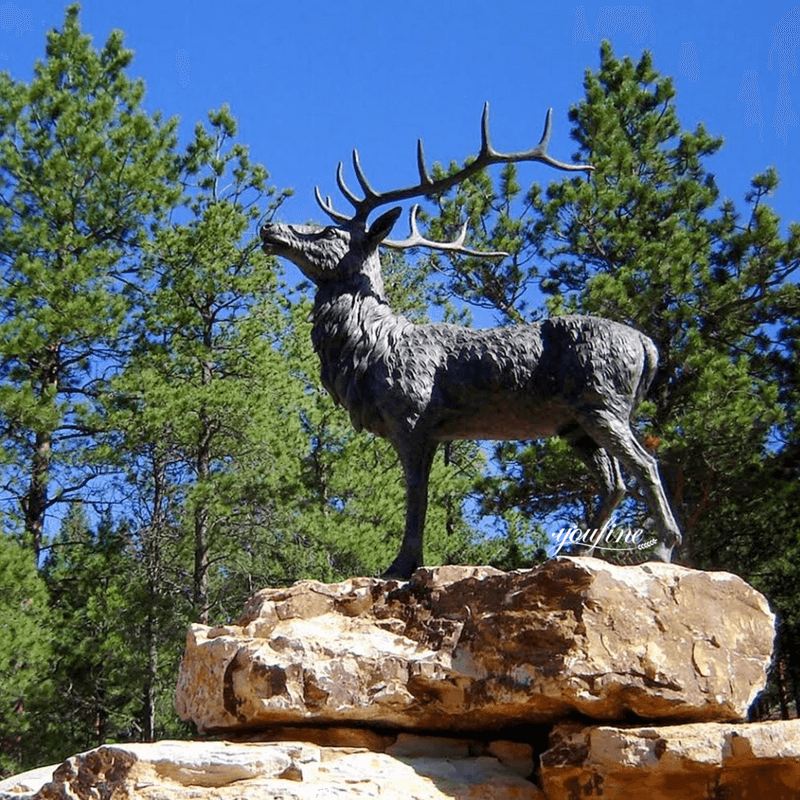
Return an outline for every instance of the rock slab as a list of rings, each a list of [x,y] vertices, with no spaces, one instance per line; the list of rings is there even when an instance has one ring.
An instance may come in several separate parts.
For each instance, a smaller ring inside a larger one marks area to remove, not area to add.
[[[752,724],[730,724],[712,723],[675,726],[623,728],[598,726],[587,728],[574,723],[563,723],[555,727],[550,737],[550,748],[541,757],[541,784],[548,800],[574,800],[578,798],[617,800],[639,797],[657,800],[717,799],[738,800],[765,798],[772,800],[796,800],[800,795],[800,720],[790,720]]]
[[[73,757],[54,770],[50,780],[36,787],[35,793],[26,792],[23,779],[0,784],[0,796],[5,800],[90,800],[124,798],[131,800],[315,800],[342,798],[375,798],[400,800],[544,800],[539,788],[493,758],[446,758],[423,756],[400,758],[356,748],[322,748],[302,742],[248,744],[164,741],[151,744],[108,745]]]
[[[332,585],[305,580],[285,589],[265,589],[253,596],[236,624],[211,628],[195,624],[188,635],[175,698],[179,715],[203,732],[264,729],[277,725],[354,725],[413,730],[482,731],[529,723],[554,722],[576,712],[599,721],[619,721],[631,715],[653,722],[700,722],[740,720],[766,682],[774,636],[774,618],[764,597],[735,575],[697,571],[666,563],[621,567],[593,558],[563,557],[533,569],[506,573],[486,567],[420,568],[407,583],[359,577]]]
[[[698,723],[676,726],[617,727],[559,723],[551,731],[548,748],[538,758],[527,743],[413,735],[373,736],[367,747],[316,744],[313,738],[358,739],[358,729],[307,729],[311,735],[303,739],[255,742],[203,741],[107,745],[73,757],[59,766],[34,771],[0,782],[0,800],[242,800],[323,800],[327,798],[386,798],[400,800],[583,800],[628,800],[641,797],[650,800],[796,800],[800,795],[800,720],[748,724]]]

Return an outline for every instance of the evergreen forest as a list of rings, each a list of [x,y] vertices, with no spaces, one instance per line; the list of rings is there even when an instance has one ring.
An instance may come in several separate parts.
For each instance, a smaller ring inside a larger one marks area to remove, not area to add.
[[[144,83],[132,74],[132,54],[117,31],[99,48],[81,29],[79,7],[71,5],[27,84],[0,72],[0,689],[0,777],[110,742],[189,737],[171,704],[187,626],[235,619],[253,591],[309,578],[331,582],[355,575],[377,575],[394,557],[403,530],[404,492],[398,460],[386,442],[355,430],[321,387],[308,322],[313,286],[292,283],[280,262],[262,252],[256,231],[279,210],[292,191],[272,185],[266,167],[253,161],[227,106],[198,121],[187,145],[179,144],[178,121],[144,111]],[[586,71],[583,96],[569,110],[577,161],[595,166],[590,179],[567,173],[546,185],[521,186],[514,166],[482,173],[427,204],[420,219],[429,238],[451,241],[468,220],[470,247],[510,252],[506,259],[386,252],[384,275],[394,309],[417,321],[434,318],[470,324],[470,309],[486,309],[502,324],[520,324],[563,313],[593,314],[626,323],[651,336],[660,353],[660,368],[635,427],[655,456],[685,540],[675,560],[692,568],[733,571],[765,594],[778,617],[777,652],[768,689],[751,713],[757,718],[796,716],[800,707],[800,341],[800,224],[779,219],[768,201],[780,178],[773,168],[754,176],[737,202],[722,197],[708,162],[724,143],[712,131],[681,128],[674,82],[657,71],[648,52],[635,62],[602,43],[598,67]],[[548,557],[555,519],[587,526],[598,488],[561,439],[530,442],[454,443],[440,449],[431,476],[425,563],[488,563],[507,570],[531,566]],[[618,518],[646,527],[647,510],[633,485]],[[459,165],[436,165],[439,175]]]

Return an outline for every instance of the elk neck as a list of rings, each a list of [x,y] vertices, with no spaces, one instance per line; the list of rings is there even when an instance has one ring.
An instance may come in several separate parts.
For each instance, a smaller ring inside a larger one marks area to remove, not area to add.
[[[363,269],[343,280],[321,284],[317,290],[312,318],[312,343],[321,363],[321,381],[336,401],[348,410],[354,427],[358,430],[365,428],[372,429],[369,419],[369,408],[374,400],[368,387],[376,368],[384,361],[399,337],[414,324],[393,311],[385,297],[377,254],[374,255],[374,264],[365,264]]]

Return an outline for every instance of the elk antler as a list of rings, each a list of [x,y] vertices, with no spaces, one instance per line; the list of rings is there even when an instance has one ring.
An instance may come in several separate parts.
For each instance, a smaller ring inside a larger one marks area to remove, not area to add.
[[[542,136],[537,146],[524,152],[504,154],[495,150],[490,143],[488,118],[489,106],[488,102],[484,105],[481,127],[481,148],[476,158],[455,173],[436,180],[431,178],[426,167],[422,139],[418,140],[417,158],[420,181],[417,185],[384,192],[374,190],[367,179],[361,166],[357,150],[353,150],[353,165],[355,174],[364,195],[361,199],[351,191],[344,181],[342,162],[338,165],[336,179],[339,189],[356,211],[351,218],[335,210],[328,196],[324,202],[318,188],[314,189],[317,201],[325,213],[338,223],[356,222],[365,224],[370,213],[379,206],[415,197],[439,194],[460,183],[482,169],[493,164],[526,161],[538,161],[558,169],[568,171],[590,171],[595,168],[590,165],[567,164],[554,159],[546,153],[551,134],[552,109],[548,110]],[[412,239],[421,237],[412,230]],[[424,240],[416,243],[423,246],[427,244]]]
[[[506,257],[510,254],[505,251],[479,251],[464,246],[469,223],[465,222],[458,236],[451,242],[440,242],[427,239],[419,233],[416,217],[419,205],[415,204],[410,211],[410,221],[411,234],[408,238],[399,241],[384,239],[381,244],[396,249],[404,249],[412,247],[425,247],[441,251],[458,253],[469,256],[488,257]]]

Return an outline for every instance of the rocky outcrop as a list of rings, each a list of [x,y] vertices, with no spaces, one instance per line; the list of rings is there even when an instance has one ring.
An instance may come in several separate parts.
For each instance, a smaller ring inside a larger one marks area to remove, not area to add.
[[[98,798],[138,800],[316,800],[323,798],[395,798],[399,800],[583,800],[628,800],[641,797],[650,800],[732,800],[796,800],[800,795],[800,720],[751,724],[702,723],[674,726],[624,728],[563,723],[554,726],[547,749],[539,759],[531,744],[504,740],[489,741],[412,735],[366,735],[357,729],[285,729],[283,735],[302,735],[298,740],[251,742],[161,742],[156,744],[108,745],[72,758],[59,767],[39,770],[0,783],[0,800],[94,800]],[[361,741],[364,747],[349,746],[336,741]]]
[[[107,745],[70,759],[55,770],[50,781],[39,787],[34,800],[89,800],[123,798],[142,800],[317,800],[324,798],[380,798],[388,800],[542,800],[541,790],[490,755],[469,758],[466,748],[443,758],[431,744],[426,753],[414,752],[394,755],[355,748],[320,747],[303,742],[248,744],[221,742],[164,742],[153,744]],[[7,800],[22,800],[29,797],[18,780],[13,791],[0,786],[0,796]]]
[[[575,713],[606,722],[631,717],[663,722],[723,721],[741,719],[765,683],[774,635],[774,618],[762,596],[737,577],[726,573],[704,573],[661,562],[622,568],[594,558],[557,558],[535,569],[506,573],[489,568],[442,567],[418,570],[407,583],[358,577],[332,586],[306,580],[289,588],[262,590],[251,599],[237,624],[212,628],[195,625],[189,633],[175,701],[182,719],[193,721],[201,732],[246,730],[284,724],[364,725],[417,730],[475,731],[554,721]]]
[[[0,783],[0,800],[230,800],[346,798],[575,800],[586,798],[669,800],[767,797],[778,800],[800,797],[800,721],[748,724],[739,722],[764,684],[772,650],[775,620],[762,596],[732,574],[699,572],[664,563],[620,568],[592,558],[558,558],[536,569],[505,573],[489,568],[444,567],[418,570],[409,582],[358,578],[329,586],[311,581],[256,593],[235,625],[191,627],[175,696],[179,713],[203,733],[224,734],[226,741],[108,745],[70,759],[53,771],[41,770]]]
[[[796,800],[800,795],[800,720],[750,724],[728,724],[712,723],[675,726],[623,728],[601,726],[587,727],[573,723],[559,724],[552,732],[549,750],[541,757],[541,784],[548,800],[575,800],[579,798],[647,798],[651,800],[686,800],[690,798],[737,800],[764,798],[771,800]]]

